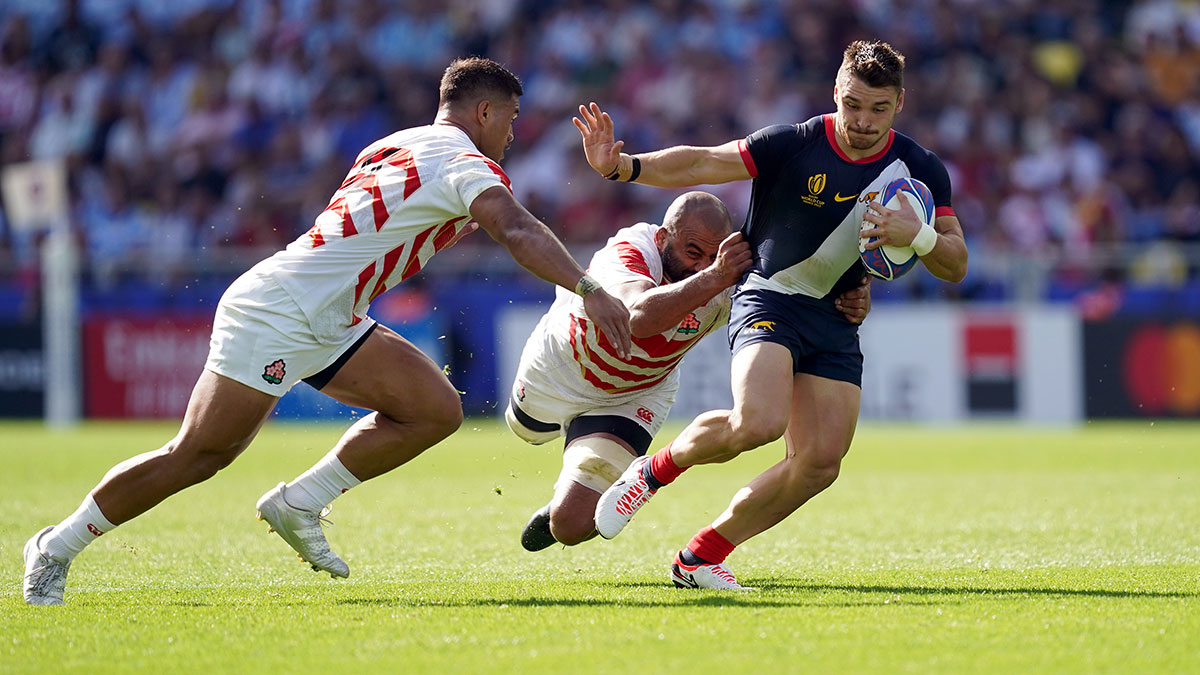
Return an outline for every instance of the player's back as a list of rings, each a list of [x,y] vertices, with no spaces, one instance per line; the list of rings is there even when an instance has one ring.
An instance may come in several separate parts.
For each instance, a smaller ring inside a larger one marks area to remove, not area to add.
[[[510,183],[498,164],[483,156],[461,129],[447,125],[429,125],[396,132],[371,144],[358,156],[349,173],[311,229],[287,247],[259,265],[257,269],[272,276],[293,297],[311,320],[335,306],[337,314],[351,325],[362,320],[372,299],[420,270],[432,255],[455,241],[470,224],[469,206],[483,190]]]

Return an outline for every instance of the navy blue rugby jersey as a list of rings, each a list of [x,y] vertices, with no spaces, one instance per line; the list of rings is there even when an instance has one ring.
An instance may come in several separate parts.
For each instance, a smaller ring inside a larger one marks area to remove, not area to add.
[[[900,177],[913,177],[927,184],[933,195],[937,216],[954,215],[951,203],[951,187],[948,172],[938,157],[903,134],[891,130],[882,151],[857,161],[846,156],[836,144],[833,114],[825,114],[799,124],[770,126],[749,135],[740,146],[747,167],[754,179],[747,217],[742,230],[755,253],[755,262],[740,289],[758,288],[831,300],[857,284],[865,272],[859,256],[858,241],[861,222],[869,204],[887,183]]]

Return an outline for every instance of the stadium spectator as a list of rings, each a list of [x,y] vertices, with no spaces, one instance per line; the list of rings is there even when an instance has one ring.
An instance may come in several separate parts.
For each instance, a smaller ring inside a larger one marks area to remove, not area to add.
[[[914,63],[907,86],[920,94],[906,113],[906,126],[942,157],[955,180],[957,202],[979,208],[965,233],[969,243],[986,240],[990,257],[1026,256],[1031,242],[1045,242],[1038,254],[1045,263],[1043,293],[1072,242],[1088,241],[1098,260],[1083,269],[1084,287],[1103,284],[1108,249],[1122,247],[1131,253],[1155,240],[1195,241],[1194,226],[1163,206],[1183,202],[1192,189],[1179,183],[1200,172],[1200,5],[1167,0],[1098,2],[997,4],[962,1],[839,3],[818,0],[607,1],[595,3],[506,0],[502,2],[418,3],[191,0],[157,5],[130,2],[124,11],[88,12],[89,3],[5,3],[0,11],[0,164],[29,160],[32,129],[67,88],[75,86],[80,128],[93,129],[83,160],[94,166],[140,154],[149,175],[171,175],[185,188],[201,174],[212,187],[257,159],[241,152],[246,136],[218,137],[204,156],[174,154],[182,121],[201,107],[200,81],[219,68],[236,106],[256,98],[262,110],[259,129],[300,130],[306,162],[317,167],[336,151],[344,162],[384,130],[420,124],[439,74],[428,63],[437,55],[487,53],[524,75],[530,89],[518,128],[525,146],[510,158],[514,168],[531,156],[574,180],[580,167],[560,128],[575,100],[605,100],[635,147],[665,147],[683,142],[715,142],[774,119],[805,119],[827,99],[823,79],[838,44],[886,28]],[[604,240],[614,215],[662,211],[675,194],[652,191],[597,191],[580,197],[560,181],[547,185],[545,168],[513,182],[517,196],[544,209],[537,214],[561,225],[565,242],[594,247]],[[325,206],[310,195],[329,193],[342,177],[338,171],[321,171],[322,185],[293,185],[268,208],[298,236]],[[1002,275],[1015,265],[976,266],[961,295],[1010,297],[1029,282]],[[1124,225],[1103,238],[1075,213],[1094,208],[1096,184],[1103,177],[1111,203],[1124,205]],[[227,256],[211,248],[195,251],[196,269],[226,269]],[[79,188],[89,167],[73,165],[71,185],[77,208],[86,197]],[[1032,210],[1045,212],[1035,231],[1010,216]],[[289,159],[275,154],[260,168],[269,175],[288,169]],[[720,192],[734,212],[744,208],[747,194]],[[1188,247],[1190,277],[1200,277],[1200,254]],[[217,190],[218,211],[233,212],[232,196]],[[117,139],[143,125],[136,139]],[[398,89],[414,81],[425,90]],[[1034,175],[1052,178],[1031,187]],[[952,22],[955,31],[932,30]],[[0,245],[14,248],[9,234]]]

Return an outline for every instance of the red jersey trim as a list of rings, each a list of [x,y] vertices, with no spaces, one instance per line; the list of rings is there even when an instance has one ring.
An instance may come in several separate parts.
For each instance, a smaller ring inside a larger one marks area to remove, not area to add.
[[[952,206],[945,206],[941,207],[935,207],[935,217],[939,217],[946,216],[956,217],[956,214]]]
[[[511,193],[512,191],[510,179],[499,165],[489,158],[480,154],[469,153],[465,153],[459,156],[474,157],[481,159],[491,170],[495,174],[499,177],[504,185]]]
[[[645,276],[653,281],[653,277],[649,271],[649,267],[641,251],[633,245],[626,242],[617,243],[616,249],[618,257],[621,262],[628,270]]]
[[[857,160],[852,159],[844,153],[838,144],[834,124],[834,114],[827,114],[823,116],[825,132],[827,140],[830,145],[840,158],[847,162],[857,164],[865,164],[877,161],[885,155],[890,149],[894,141],[895,133],[893,129],[889,129],[887,141],[882,149],[877,153],[868,157]]]
[[[738,149],[742,159],[751,177],[755,178],[759,175],[753,158],[749,150],[748,145],[745,139],[740,139],[738,142]]]

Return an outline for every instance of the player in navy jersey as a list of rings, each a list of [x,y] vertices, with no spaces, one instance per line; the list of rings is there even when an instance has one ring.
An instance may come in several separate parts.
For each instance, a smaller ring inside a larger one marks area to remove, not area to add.
[[[891,128],[904,103],[904,57],[885,42],[856,41],[847,47],[832,90],[837,111],[798,124],[770,126],[743,139],[712,147],[678,146],[636,156],[623,153],[610,117],[593,102],[575,119],[589,164],[605,178],[672,188],[754,179],[744,232],[756,261],[733,297],[730,324],[734,409],[711,411],[696,418],[674,441],[651,457],[638,458],[598,502],[595,521],[602,536],[615,537],[650,496],[694,464],[719,463],[783,437],[787,446],[785,457],[738,492],[726,510],[678,553],[671,567],[671,578],[680,587],[742,588],[723,563],[736,546],[781,521],[835,480],[856,428],[861,395],[862,356],[856,328],[834,307],[837,294],[857,284],[864,274],[858,251],[859,238],[877,238],[866,246],[913,246],[926,268],[939,279],[957,282],[965,277],[968,257],[960,226],[951,205],[951,187],[947,171],[936,155]],[[900,210],[888,210],[875,199],[889,181],[907,175],[929,186],[936,206],[935,226],[924,225],[904,196]],[[860,232],[862,221],[872,226]]]

